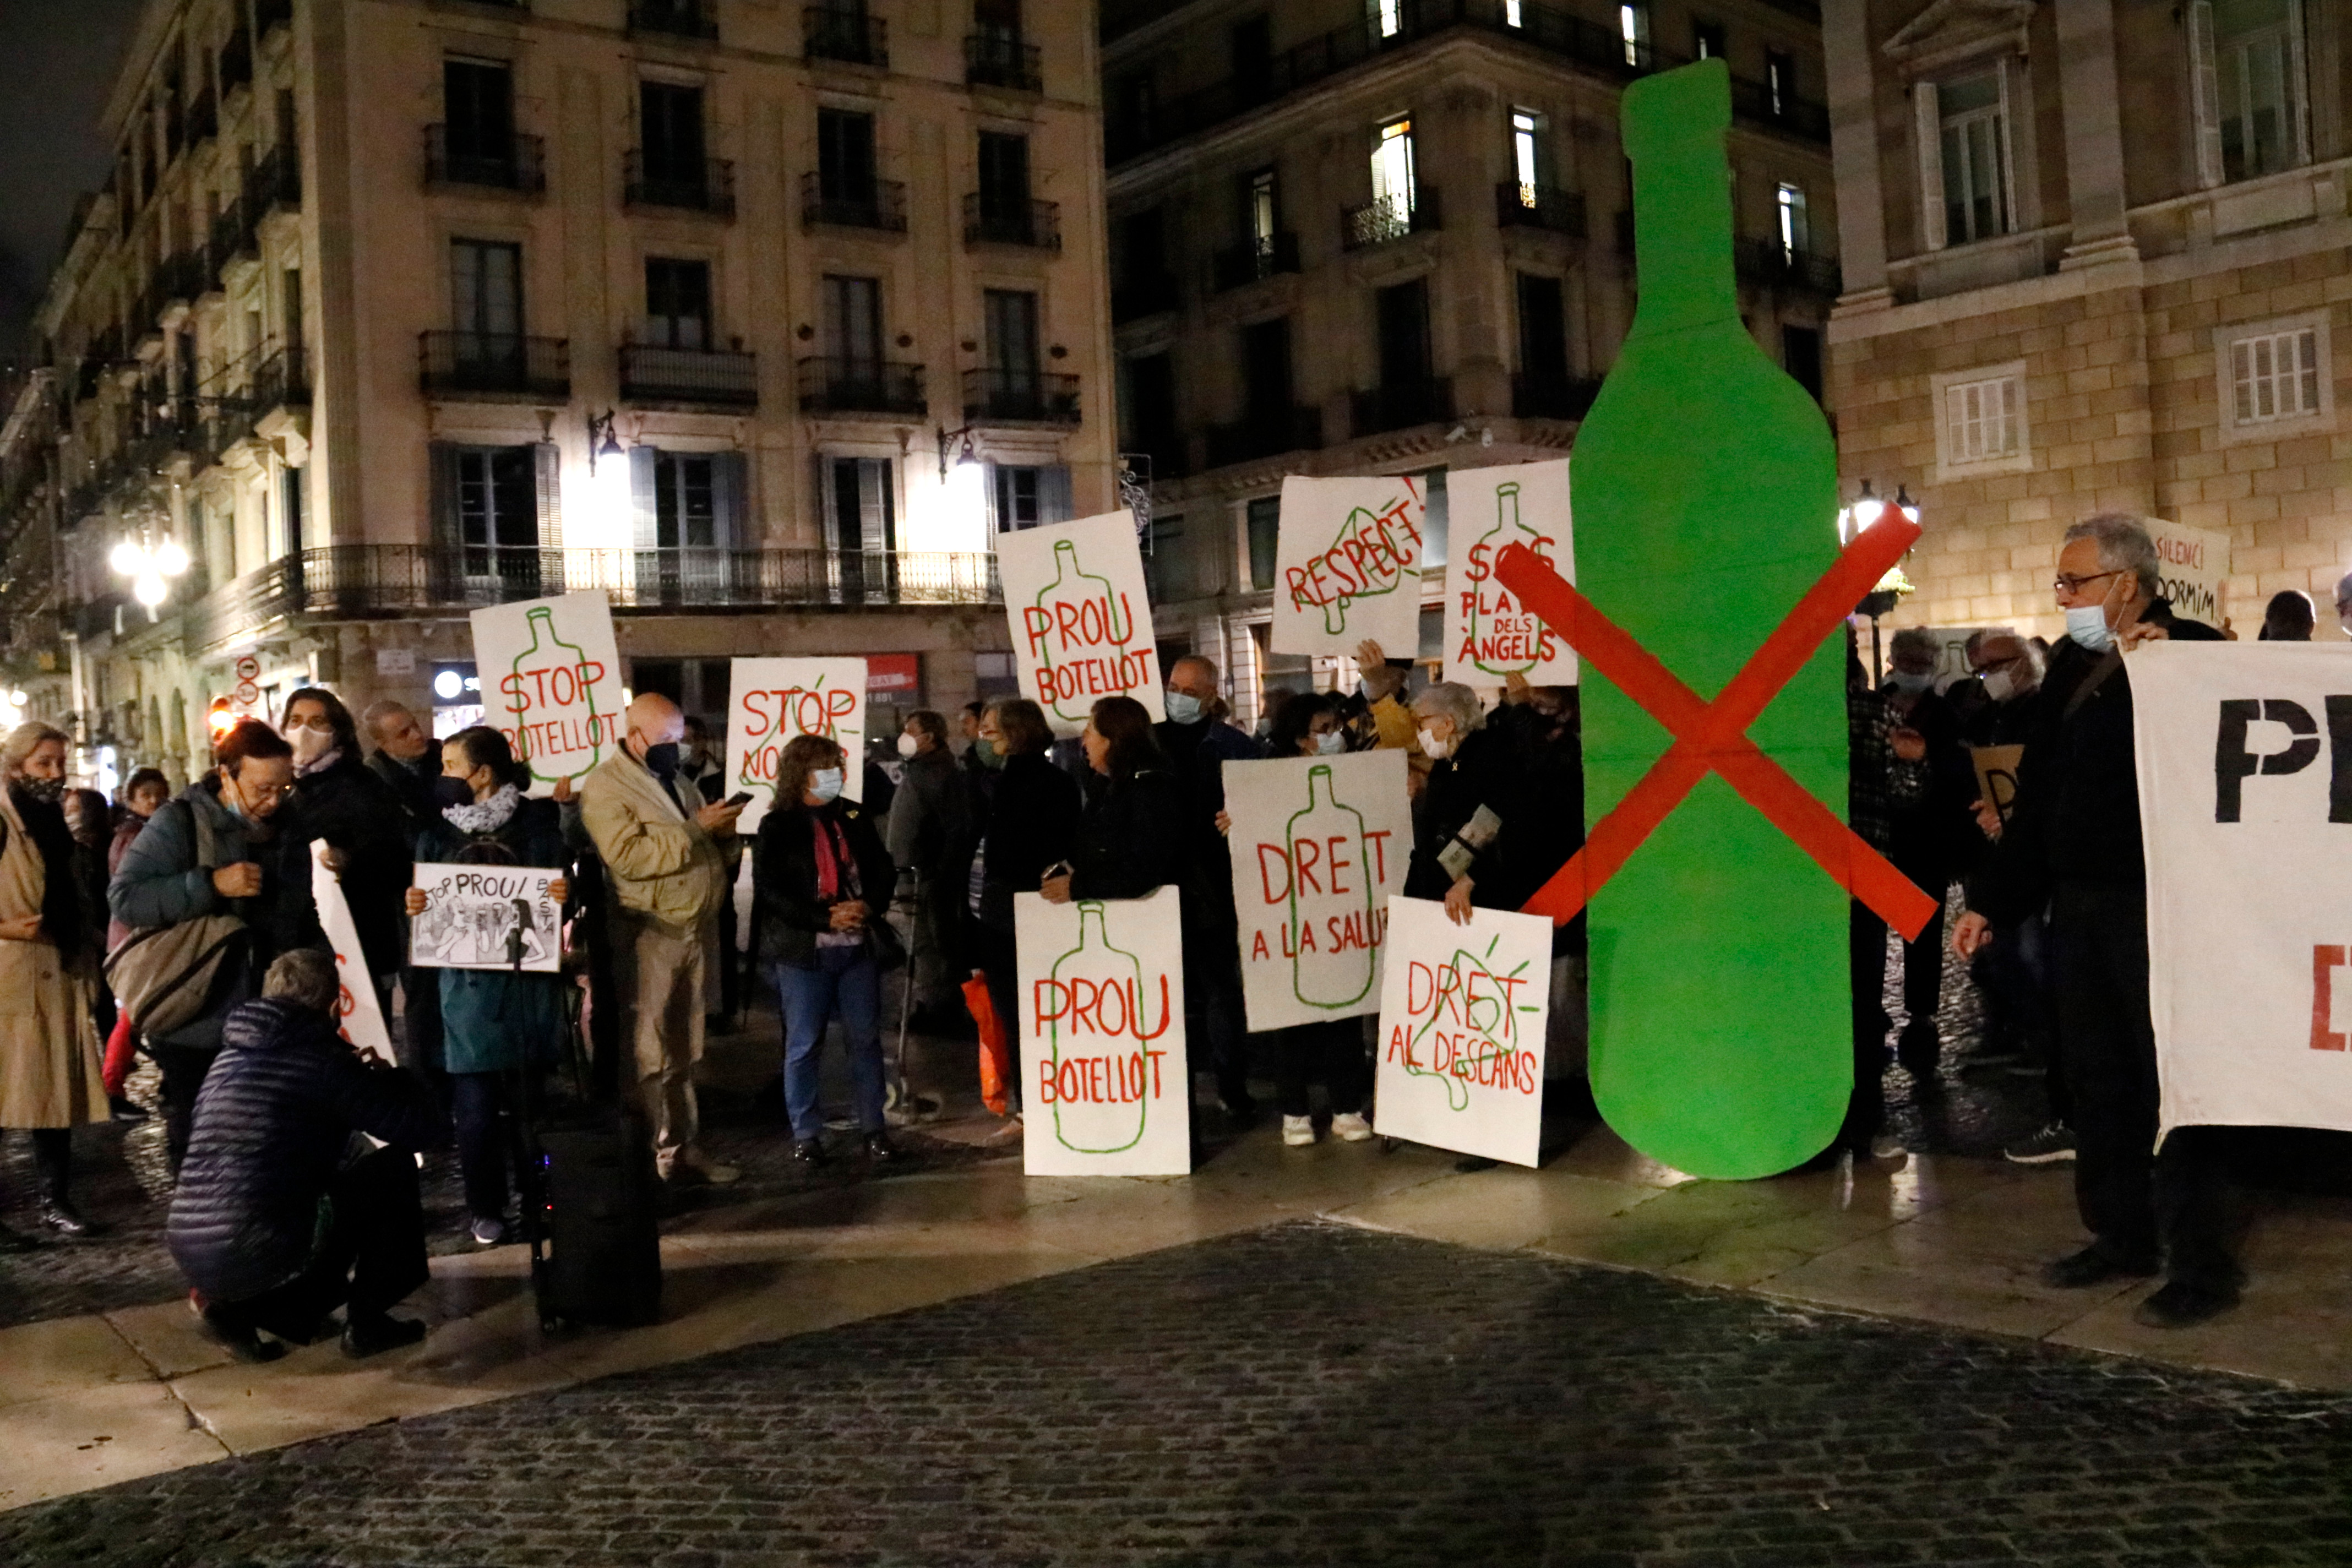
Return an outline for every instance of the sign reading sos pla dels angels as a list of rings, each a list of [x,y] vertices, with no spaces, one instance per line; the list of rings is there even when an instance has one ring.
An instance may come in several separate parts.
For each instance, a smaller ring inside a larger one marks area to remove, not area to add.
[[[731,661],[725,768],[726,794],[749,793],[752,797],[737,821],[739,833],[752,833],[773,802],[780,755],[785,746],[800,734],[819,734],[837,742],[848,757],[842,795],[852,801],[862,800],[867,680],[867,661],[859,657],[737,658]]]
[[[1567,582],[1574,583],[1569,458],[1455,472],[1446,478],[1452,552],[1447,565],[1444,623],[1446,679],[1478,687],[1496,687],[1514,673],[1538,686],[1572,685],[1578,680],[1579,659],[1564,639],[1496,580],[1494,565],[1505,549],[1519,543],[1549,561]]]
[[[1081,732],[1096,700],[1120,694],[1142,702],[1155,722],[1165,718],[1155,637],[1131,513],[1122,510],[1074,521],[998,535],[997,554],[1022,692],[1039,703],[1057,736]]]
[[[1270,648],[1276,654],[1351,654],[1369,637],[1394,654],[1418,647],[1425,497],[1420,480],[1400,476],[1334,479],[1286,478],[1281,495]]]
[[[590,771],[619,750],[625,728],[619,663],[608,598],[602,592],[584,592],[474,610],[469,619],[487,722],[499,729],[531,774],[530,795],[545,796],[563,779],[577,785]]]

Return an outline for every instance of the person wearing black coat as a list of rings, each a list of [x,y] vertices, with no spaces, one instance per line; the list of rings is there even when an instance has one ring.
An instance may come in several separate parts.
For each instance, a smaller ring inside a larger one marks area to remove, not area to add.
[[[897,1158],[886,1124],[886,1076],[880,1032],[880,976],[884,956],[901,962],[905,956],[886,920],[897,870],[864,805],[840,799],[850,760],[837,743],[823,736],[803,733],[786,744],[778,761],[775,802],[761,821],[754,854],[754,897],[759,917],[760,957],[773,974],[784,1026],[783,1090],[797,1160],[812,1165],[822,1161],[824,1120],[819,1096],[821,1051],[828,1025],[836,1016],[842,1023],[858,1121],[869,1158],[878,1163]]]
[[[1007,1096],[1012,1115],[1020,1115],[1020,1012],[1013,903],[1015,894],[1039,891],[1045,872],[1068,858],[1083,804],[1077,783],[1049,760],[1053,733],[1040,706],[1027,699],[1005,699],[985,710],[981,737],[1001,761],[986,796],[982,830],[967,884],[973,966],[984,978],[995,1013],[1004,1027],[1011,1057]]]
[[[192,1139],[173,1200],[165,1238],[206,1331],[243,1360],[271,1360],[284,1352],[257,1334],[307,1344],[336,1306],[345,1307],[344,1351],[361,1356],[415,1342],[424,1325],[391,1316],[390,1309],[428,1278],[415,1152],[447,1141],[448,1124],[425,1084],[404,1069],[364,1063],[338,1034],[334,1013],[340,984],[331,955],[299,949],[272,963],[260,998],[235,1008],[225,1023],[222,1049],[198,1095]],[[356,1131],[382,1140],[386,1147],[352,1158]]]
[[[352,717],[339,698],[321,688],[302,688],[287,698],[281,731],[294,751],[293,827],[304,844],[326,843],[371,976],[388,1016],[391,985],[406,963],[403,900],[413,879],[412,828],[401,798],[363,760]]]
[[[1518,813],[1510,741],[1487,725],[1475,691],[1461,683],[1441,682],[1427,687],[1412,702],[1422,749],[1433,762],[1427,780],[1413,805],[1414,843],[1403,889],[1406,897],[1444,900],[1462,921],[1473,907],[1519,907],[1512,899],[1525,875],[1500,854],[1500,836],[1511,829]]]
[[[1070,870],[1065,877],[1048,879],[1041,889],[1050,901],[1140,898],[1163,886],[1181,882],[1185,867],[1185,791],[1155,739],[1148,710],[1133,698],[1111,697],[1097,700],[1081,741],[1089,773],[1085,803],[1068,856]]]

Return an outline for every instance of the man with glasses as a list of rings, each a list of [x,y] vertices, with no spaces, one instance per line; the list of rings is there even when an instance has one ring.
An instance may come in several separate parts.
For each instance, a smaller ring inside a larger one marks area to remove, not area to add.
[[[316,915],[305,837],[290,821],[294,767],[290,744],[266,723],[247,718],[231,728],[215,749],[215,767],[156,813],[127,849],[108,889],[111,914],[136,933],[223,915],[242,922],[243,935],[214,974],[199,1016],[166,1034],[148,1036],[144,1045],[160,1068],[170,1164],[175,1175],[185,1154],[196,1094],[221,1047],[223,1021],[230,1009],[258,995],[260,980],[278,955],[299,948],[328,949]]]
[[[2059,1057],[2077,1134],[2076,1198],[2091,1245],[2044,1268],[2045,1284],[2072,1289],[2167,1270],[2169,1280],[2138,1307],[2137,1317],[2151,1326],[2178,1327],[2207,1320],[2236,1304],[2241,1278],[2223,1235],[2215,1129],[2178,1128],[2156,1155],[2159,1092],[2150,1014],[2146,875],[2134,755],[2135,723],[2125,652],[2150,639],[2195,636],[2211,629],[2166,616],[2155,548],[2145,522],[2126,514],[2096,514],[2066,530],[2054,586],[2068,634],[2053,653],[2028,734],[2017,795],[1992,857],[1968,883],[1968,910],[1952,938],[1956,953],[1971,960],[2000,931],[2047,910],[2057,996]]]

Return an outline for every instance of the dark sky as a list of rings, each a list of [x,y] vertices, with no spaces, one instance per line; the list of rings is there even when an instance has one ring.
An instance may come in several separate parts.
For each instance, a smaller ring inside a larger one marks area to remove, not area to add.
[[[98,124],[121,57],[143,6],[143,0],[0,0],[0,58],[8,61],[9,89],[0,93],[0,353],[14,359],[59,252],[77,195],[104,184],[111,160]]]

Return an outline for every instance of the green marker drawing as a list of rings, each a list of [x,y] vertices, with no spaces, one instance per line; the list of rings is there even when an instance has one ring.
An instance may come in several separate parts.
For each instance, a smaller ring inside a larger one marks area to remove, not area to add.
[[[1134,616],[1124,594],[1116,593],[1108,578],[1081,571],[1074,542],[1065,539],[1055,543],[1055,575],[1024,613],[1024,629],[1037,668],[1043,707],[1067,723],[1084,722],[1096,697],[1129,692],[1142,679],[1135,666],[1138,657],[1125,649],[1135,632]],[[1073,645],[1100,651],[1074,659],[1070,653]],[[1107,660],[1117,667],[1109,672],[1094,668]],[[1150,648],[1139,650],[1142,663],[1150,663]]]
[[[562,640],[553,628],[551,606],[540,605],[526,613],[531,645],[513,660],[509,674],[499,680],[512,721],[511,731],[516,755],[529,763],[533,778],[550,783],[583,778],[601,761],[605,725],[594,700],[594,685],[607,674],[601,661],[591,659],[579,646]],[[551,714],[576,704],[583,706],[586,712],[533,719],[532,713]]]
[[[1480,1067],[1518,1054],[1518,1013],[1538,1011],[1534,1005],[1512,1005],[1505,981],[1520,982],[1528,965],[1524,962],[1503,977],[1495,976],[1488,963],[1502,938],[1499,933],[1491,938],[1483,955],[1458,948],[1439,972],[1454,976],[1451,990],[1441,978],[1431,1013],[1412,1037],[1412,1047],[1418,1047],[1446,1015],[1445,998],[1450,994],[1459,995],[1455,1021],[1482,1038],[1465,1056],[1457,1049],[1453,1058],[1472,1068],[1468,1076],[1421,1065],[1409,1047],[1402,1063],[1409,1076],[1436,1078],[1445,1089],[1450,1110],[1460,1113],[1468,1110],[1470,1081]]]
[[[1328,1009],[1354,1005],[1369,994],[1374,982],[1374,943],[1378,930],[1378,881],[1361,814],[1337,798],[1328,764],[1308,769],[1308,805],[1287,819],[1283,850],[1290,858],[1287,944],[1292,957],[1294,994],[1302,1004]],[[1302,901],[1301,885],[1311,885],[1317,897]]]
[[[1416,583],[1422,537],[1409,512],[1413,492],[1408,485],[1407,492],[1377,513],[1364,507],[1352,508],[1330,547],[1303,565],[1286,568],[1286,587],[1295,608],[1321,608],[1327,635],[1339,636],[1347,629],[1347,610],[1355,603],[1390,594],[1410,577]]]
[[[1497,523],[1471,548],[1465,569],[1469,611],[1466,623],[1468,645],[1463,655],[1480,672],[1498,678],[1532,671],[1538,665],[1541,633],[1526,626],[1530,618],[1523,609],[1517,618],[1520,625],[1496,628],[1492,605],[1507,595],[1493,578],[1493,567],[1504,550],[1516,543],[1549,560],[1550,540],[1522,522],[1519,506],[1520,486],[1514,481],[1496,486]]]
[[[1106,933],[1104,905],[1095,900],[1079,902],[1080,943],[1055,959],[1038,1006],[1046,1050],[1041,1069],[1041,1097],[1051,1100],[1055,1141],[1076,1152],[1103,1154],[1120,1152],[1139,1143],[1146,1130],[1150,1100],[1158,1085],[1160,1054],[1148,1046],[1170,1026],[1171,1005],[1164,972],[1160,986],[1161,1022],[1157,1029],[1146,1028],[1141,964],[1136,955],[1112,946]]]

